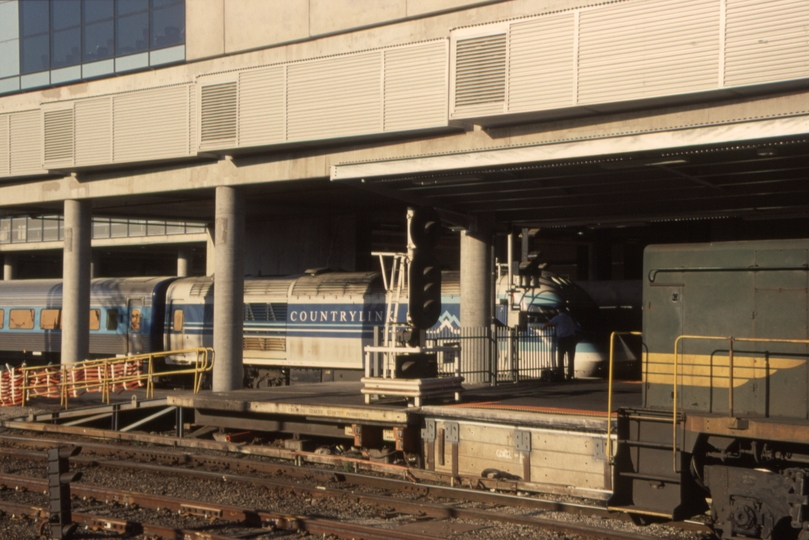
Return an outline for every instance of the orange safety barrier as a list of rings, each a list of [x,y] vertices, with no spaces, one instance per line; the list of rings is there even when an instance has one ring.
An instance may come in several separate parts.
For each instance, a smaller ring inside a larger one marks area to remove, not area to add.
[[[146,387],[147,397],[154,397],[154,377],[159,376],[192,374],[194,378],[194,393],[198,392],[202,385],[202,375],[213,370],[214,352],[209,348],[195,349],[93,360],[58,366],[10,367],[0,373],[0,406],[14,406],[25,405],[27,400],[33,397],[60,398],[62,405],[67,408],[69,397],[75,398],[87,392],[101,392],[104,403],[110,403],[111,394]],[[197,360],[180,369],[155,373],[153,363],[155,359],[166,356],[187,354],[196,352]]]
[[[0,375],[0,406],[14,406],[21,405],[23,401],[23,375],[18,368],[8,367]]]

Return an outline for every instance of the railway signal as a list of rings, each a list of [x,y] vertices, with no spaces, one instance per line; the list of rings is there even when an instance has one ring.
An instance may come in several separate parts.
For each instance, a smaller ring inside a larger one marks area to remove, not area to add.
[[[50,536],[55,539],[62,540],[71,538],[77,528],[78,524],[72,522],[70,494],[70,483],[81,478],[82,472],[69,473],[69,458],[79,454],[83,448],[80,447],[49,448],[48,455],[49,516]]]
[[[410,239],[413,244],[409,272],[409,302],[408,307],[411,324],[417,329],[422,330],[430,329],[437,321],[441,313],[441,271],[433,252],[441,232],[441,222],[437,212],[432,208],[415,208],[409,214],[409,231]]]

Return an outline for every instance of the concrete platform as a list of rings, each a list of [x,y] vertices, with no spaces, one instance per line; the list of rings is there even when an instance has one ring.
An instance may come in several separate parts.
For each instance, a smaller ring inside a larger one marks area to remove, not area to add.
[[[292,433],[299,437],[326,436],[349,438],[357,446],[372,448],[394,443],[396,449],[421,455],[425,468],[455,476],[487,477],[520,482],[522,486],[541,485],[544,490],[592,495],[610,493],[612,468],[606,452],[615,453],[614,419],[607,412],[607,382],[600,379],[552,383],[535,381],[494,387],[466,385],[461,404],[448,400],[412,408],[401,398],[384,398],[369,404],[364,403],[361,382],[335,382],[220,393],[174,393],[167,396],[168,404],[195,410],[196,424],[217,426],[234,430],[262,430]],[[615,382],[612,408],[639,406],[641,401],[641,383]],[[612,425],[611,444],[607,444],[607,421]]]

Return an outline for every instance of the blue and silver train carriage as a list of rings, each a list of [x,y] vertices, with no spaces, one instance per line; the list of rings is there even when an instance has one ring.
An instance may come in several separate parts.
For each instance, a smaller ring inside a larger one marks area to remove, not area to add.
[[[90,328],[90,355],[95,358],[158,351],[162,350],[165,313],[165,292],[174,278],[127,278],[123,279],[92,279],[89,316]],[[0,282],[0,354],[5,362],[33,361],[59,362],[61,349],[62,303],[62,280],[16,280]]]

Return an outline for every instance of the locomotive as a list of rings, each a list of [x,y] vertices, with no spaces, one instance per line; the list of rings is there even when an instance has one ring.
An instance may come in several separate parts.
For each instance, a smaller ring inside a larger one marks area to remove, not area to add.
[[[247,382],[255,388],[288,382],[291,374],[297,381],[318,381],[359,378],[363,369],[363,347],[373,343],[374,328],[385,324],[391,294],[387,294],[380,274],[372,272],[334,272],[318,268],[298,276],[245,278],[244,290],[244,362]],[[210,347],[213,342],[213,277],[153,278],[94,279],[91,286],[90,333],[90,356],[99,357]],[[22,280],[0,282],[0,352],[5,362],[58,363],[61,341],[61,280]],[[520,312],[519,323],[526,327],[541,325],[558,307],[567,306],[586,331],[577,348],[577,376],[592,376],[601,372],[606,358],[605,334],[597,327],[598,307],[578,286],[545,270],[533,283],[522,287],[509,285],[506,275],[498,279],[496,310],[498,324],[509,324],[509,311]],[[451,333],[459,328],[460,304],[459,272],[446,271],[442,279],[442,313],[433,330]],[[400,324],[406,321],[407,292],[403,290],[395,318]],[[177,354],[167,357],[168,364],[185,364],[196,358]]]
[[[709,511],[712,524],[722,539],[809,539],[809,422],[809,239],[649,246],[644,253],[643,339],[647,352],[643,368],[643,406],[618,411],[618,449],[615,456],[612,507],[631,513],[639,520],[683,519]]]

